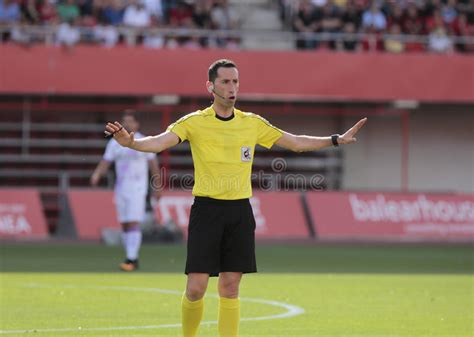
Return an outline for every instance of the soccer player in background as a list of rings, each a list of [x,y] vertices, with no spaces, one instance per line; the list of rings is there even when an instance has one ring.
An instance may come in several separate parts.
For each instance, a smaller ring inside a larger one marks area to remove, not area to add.
[[[100,179],[108,170],[112,162],[115,162],[116,179],[115,188],[115,202],[118,220],[122,227],[122,240],[126,255],[126,259],[120,264],[120,268],[124,271],[133,271],[137,269],[139,265],[139,252],[142,240],[142,236],[140,224],[144,219],[146,207],[146,198],[148,190],[148,169],[152,176],[157,176],[159,172],[157,157],[154,153],[146,153],[123,147],[114,139],[111,139],[108,143],[102,160],[101,160],[90,178],[90,182],[92,186],[97,186]],[[127,109],[122,116],[122,123],[129,131],[134,133],[136,140],[145,136],[138,132],[140,126],[135,112]],[[159,199],[159,191],[154,191],[154,197]]]
[[[328,147],[356,142],[354,136],[366,121],[365,117],[344,134],[327,137],[317,137],[291,134],[274,127],[266,120],[255,114],[241,111],[234,107],[239,89],[239,75],[237,67],[233,61],[223,59],[215,62],[209,67],[206,88],[213,95],[214,103],[205,109],[188,114],[169,126],[166,131],[158,135],[137,139],[134,133],[128,133],[119,122],[107,124],[105,133],[112,136],[122,146],[139,151],[158,153],[188,139],[190,144],[194,165],[194,181],[193,193],[195,199],[191,209],[188,231],[187,256],[185,272],[187,276],[187,286],[182,298],[182,330],[185,337],[195,337],[203,315],[204,297],[210,276],[218,276],[219,309],[218,314],[218,328],[220,336],[233,337],[238,335],[240,316],[239,286],[243,273],[256,272],[255,245],[255,222],[249,199],[252,195],[251,186],[251,168],[256,143],[270,149],[273,144],[298,152],[319,150]]]

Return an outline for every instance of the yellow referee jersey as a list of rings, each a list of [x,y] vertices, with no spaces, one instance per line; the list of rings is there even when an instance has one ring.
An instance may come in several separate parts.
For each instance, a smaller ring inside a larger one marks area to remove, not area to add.
[[[232,200],[252,197],[251,180],[251,171],[254,154],[255,145],[258,144],[269,149],[282,135],[282,131],[272,125],[265,119],[255,114],[244,112],[234,108],[234,115],[228,119],[224,119],[216,114],[212,106],[205,109],[188,114],[169,126],[166,131],[174,132],[182,141],[189,140],[194,164],[194,180],[193,195],[209,197],[217,199]]]

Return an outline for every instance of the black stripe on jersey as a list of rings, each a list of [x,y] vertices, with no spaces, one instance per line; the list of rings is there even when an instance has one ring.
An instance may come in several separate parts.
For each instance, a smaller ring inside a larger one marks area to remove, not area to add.
[[[258,119],[259,120],[264,123],[268,126],[276,130],[276,131],[283,132],[280,129],[274,126],[264,118],[258,115],[254,114],[255,115],[250,115],[249,117]]]

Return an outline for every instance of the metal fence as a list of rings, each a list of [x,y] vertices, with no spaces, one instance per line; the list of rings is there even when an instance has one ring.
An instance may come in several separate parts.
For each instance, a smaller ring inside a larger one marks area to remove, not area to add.
[[[390,39],[404,43],[418,43],[424,46],[428,46],[430,39],[430,35],[401,35],[366,33],[305,33],[286,31],[264,30],[216,30],[180,28],[176,29],[164,28],[148,28],[140,29],[127,27],[103,26],[88,27],[68,26],[78,32],[80,42],[105,44],[98,32],[105,28],[111,29],[129,45],[136,45],[144,38],[148,37],[161,38],[165,41],[172,39],[180,40],[187,39],[209,40],[211,46],[225,46],[225,44],[220,44],[219,41],[228,40],[238,41],[240,49],[263,49],[276,41],[283,41],[288,43],[278,45],[282,49],[293,49],[298,40],[309,40],[317,42],[354,42],[371,41],[375,39],[385,41]],[[34,44],[32,43],[58,44],[58,31],[62,25],[52,26],[5,25],[0,27],[0,43],[12,40],[21,43]],[[453,45],[469,46],[465,50],[474,50],[474,36],[462,36],[448,35],[447,37]],[[250,39],[257,41],[263,42],[249,45],[240,42]],[[23,37],[18,39],[14,36]]]

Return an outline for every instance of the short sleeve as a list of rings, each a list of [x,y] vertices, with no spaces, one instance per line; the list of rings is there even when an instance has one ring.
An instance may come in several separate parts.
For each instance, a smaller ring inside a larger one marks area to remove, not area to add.
[[[154,160],[156,158],[156,154],[154,153],[146,153],[146,156],[147,160]]]
[[[257,132],[258,134],[257,143],[262,146],[268,149],[272,147],[275,142],[283,135],[282,131],[271,124],[265,119],[257,115],[256,114],[257,120]]]
[[[111,162],[113,162],[116,158],[115,159],[116,155],[115,146],[114,147],[115,140],[111,139],[107,144],[106,149],[104,154],[103,159],[104,160]]]
[[[174,133],[179,137],[181,142],[186,141],[184,140],[189,140],[190,134],[190,130],[189,117],[194,114],[189,114],[181,118],[167,128],[167,131],[173,132]]]

